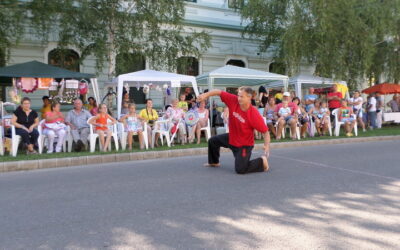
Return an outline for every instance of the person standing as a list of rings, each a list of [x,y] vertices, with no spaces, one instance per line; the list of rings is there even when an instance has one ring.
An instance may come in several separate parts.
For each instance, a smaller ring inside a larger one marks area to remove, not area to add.
[[[363,99],[360,95],[360,91],[356,91],[353,93],[353,97],[349,99],[348,103],[351,107],[353,109],[353,113],[355,114],[357,118],[358,124],[360,124],[363,129],[363,133],[364,132],[366,131],[364,122],[363,121],[363,110],[362,112]]]
[[[213,90],[199,96],[198,99],[199,102],[203,101],[211,96],[220,96],[221,100],[226,104],[229,109],[229,134],[222,134],[211,137],[208,142],[208,163],[204,166],[215,167],[219,167],[220,149],[222,147],[229,148],[232,150],[235,160],[235,170],[237,174],[243,174],[255,172],[261,172],[268,171],[269,169],[267,157],[269,156],[270,138],[269,132],[263,118],[255,107],[251,105],[251,102],[253,90],[249,87],[241,87],[239,89],[238,96],[219,90]],[[265,155],[250,161],[252,151],[254,147],[254,129],[264,134],[264,149]]]
[[[333,115],[333,110],[337,109],[341,107],[341,101],[343,98],[342,93],[338,91],[338,87],[337,84],[334,84],[332,88],[332,92],[328,93],[327,97],[328,103],[328,107],[330,111],[331,117],[330,117],[333,122],[335,118]]]
[[[375,95],[376,101],[376,127],[378,128],[382,128],[382,123],[384,107],[384,103],[383,96],[378,92],[377,91]]]
[[[376,104],[377,102],[375,97],[375,93],[374,93],[370,95],[367,107],[368,113],[368,118],[370,130],[371,129],[377,128],[376,123]]]
[[[305,103],[306,104],[305,108],[306,112],[309,112],[314,106],[315,102],[318,98],[319,97],[315,94],[314,93],[314,88],[311,87],[309,90],[309,94],[304,97]]]

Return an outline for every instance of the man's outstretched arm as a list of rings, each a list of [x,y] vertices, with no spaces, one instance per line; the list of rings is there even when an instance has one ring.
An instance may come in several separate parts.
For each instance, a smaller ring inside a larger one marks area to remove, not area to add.
[[[212,90],[206,93],[202,94],[197,97],[197,102],[205,101],[208,98],[212,96],[220,96],[222,91],[217,89],[213,90]]]

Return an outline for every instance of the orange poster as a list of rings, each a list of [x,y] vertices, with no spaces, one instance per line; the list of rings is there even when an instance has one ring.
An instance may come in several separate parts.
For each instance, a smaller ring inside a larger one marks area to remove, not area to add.
[[[41,90],[49,89],[54,79],[52,78],[39,78],[39,84],[38,89],[43,89]]]

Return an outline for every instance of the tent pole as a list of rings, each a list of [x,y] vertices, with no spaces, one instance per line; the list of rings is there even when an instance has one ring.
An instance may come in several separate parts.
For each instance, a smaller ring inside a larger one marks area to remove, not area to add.
[[[118,81],[117,94],[117,111],[117,119],[119,119],[121,115],[122,103],[123,86],[124,79],[120,77],[118,77]]]

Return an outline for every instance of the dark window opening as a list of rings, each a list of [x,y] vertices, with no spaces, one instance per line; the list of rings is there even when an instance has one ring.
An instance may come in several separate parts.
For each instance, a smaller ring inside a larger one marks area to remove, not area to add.
[[[241,67],[246,67],[245,63],[243,62],[245,61],[240,60],[233,59],[229,60],[226,64],[227,65],[231,65]]]
[[[284,64],[282,63],[281,63],[274,62],[269,65],[269,72],[279,74],[285,75],[286,73],[286,68]]]
[[[63,68],[69,70],[77,72],[80,72],[80,67],[79,54],[73,50],[69,49],[55,49],[51,51],[50,51],[48,55],[48,64],[51,65]]]
[[[199,62],[196,58],[192,57],[180,57],[177,62],[177,73],[180,74],[195,76],[198,76],[199,74]]]

